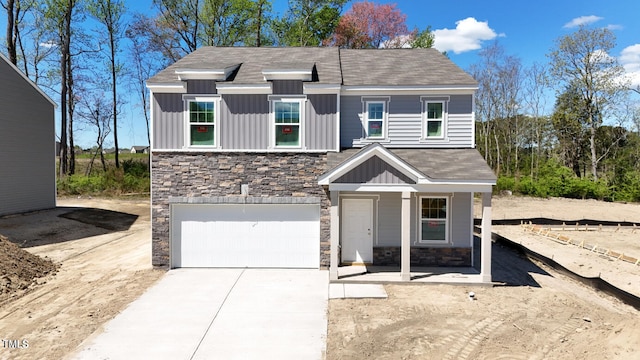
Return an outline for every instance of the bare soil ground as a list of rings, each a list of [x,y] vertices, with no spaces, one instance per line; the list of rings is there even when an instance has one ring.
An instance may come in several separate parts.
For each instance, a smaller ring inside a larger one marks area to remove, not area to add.
[[[640,312],[615,299],[579,284],[542,265],[494,244],[492,272],[494,281],[505,285],[492,287],[441,285],[384,285],[389,299],[338,299],[329,301],[327,359],[640,359]],[[493,220],[541,218],[572,220],[589,219],[640,222],[640,205],[560,199],[538,199],[507,197],[493,199]],[[546,238],[523,231],[520,225],[494,226],[494,231],[535,250],[586,276],[601,276],[615,285],[636,292],[640,282],[640,266],[604,258],[572,245],[562,245]],[[597,235],[591,232],[587,235],[607,246],[628,248],[630,253],[639,242],[640,233],[628,233],[623,236],[608,233]],[[588,233],[574,231],[567,236],[577,237]],[[469,300],[469,291],[475,292],[475,300]]]
[[[58,208],[50,210],[0,218],[0,233],[32,254],[49,259],[59,266],[57,273],[50,272],[25,288],[8,294],[0,303],[0,359],[60,359],[73,350],[103,324],[114,317],[165,273],[151,268],[150,215],[148,199],[137,200],[75,199],[58,199]]]

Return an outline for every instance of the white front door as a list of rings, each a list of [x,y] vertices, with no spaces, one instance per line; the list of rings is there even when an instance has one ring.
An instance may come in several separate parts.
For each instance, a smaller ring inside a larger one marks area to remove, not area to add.
[[[341,217],[342,231],[341,237],[342,241],[342,262],[349,263],[372,263],[373,243],[373,199],[343,199],[342,204],[342,213]]]

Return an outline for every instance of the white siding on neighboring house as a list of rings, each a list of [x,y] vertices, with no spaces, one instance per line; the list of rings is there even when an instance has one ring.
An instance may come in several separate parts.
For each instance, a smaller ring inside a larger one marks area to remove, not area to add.
[[[15,68],[8,61],[4,56],[0,56],[0,215],[52,208],[56,206],[55,133],[54,104]]]

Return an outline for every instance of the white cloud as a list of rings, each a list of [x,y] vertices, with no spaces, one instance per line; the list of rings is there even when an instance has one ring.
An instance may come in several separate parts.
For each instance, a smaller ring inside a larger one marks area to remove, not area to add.
[[[577,27],[581,25],[585,25],[593,23],[603,19],[603,18],[598,16],[592,15],[588,16],[583,16],[576,18],[573,19],[562,27],[567,28],[573,28]]]
[[[626,71],[627,75],[631,82],[633,87],[637,87],[640,86],[640,44],[636,44],[627,47],[623,49],[619,58],[620,63],[622,64]]]
[[[491,40],[499,36],[504,36],[504,34],[499,35],[492,29],[488,26],[488,22],[478,22],[473,16],[465,19],[457,21],[455,29],[439,29],[433,31],[434,37],[434,48],[443,51],[452,51],[457,54],[468,51],[480,49],[482,41]]]
[[[615,24],[609,24],[611,25],[607,25],[606,28],[612,31],[617,30],[622,30],[624,26]]]

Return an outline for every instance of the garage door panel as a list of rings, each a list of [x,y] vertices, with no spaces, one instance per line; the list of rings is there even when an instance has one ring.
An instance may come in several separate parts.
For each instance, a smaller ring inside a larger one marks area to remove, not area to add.
[[[172,205],[172,267],[290,267],[315,268],[319,267],[319,205],[253,205],[223,204],[225,205]]]

